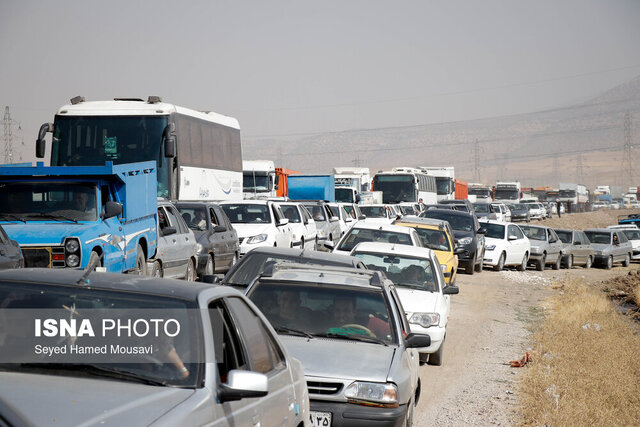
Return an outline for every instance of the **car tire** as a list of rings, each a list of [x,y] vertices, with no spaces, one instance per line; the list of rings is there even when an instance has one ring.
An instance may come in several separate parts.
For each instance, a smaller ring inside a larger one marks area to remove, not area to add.
[[[229,269],[233,267],[238,261],[239,257],[237,252],[235,253],[234,254],[231,263],[229,267]]]
[[[88,266],[93,264],[94,266],[93,270],[95,271],[95,267],[97,267],[101,266],[100,256],[97,252],[93,251],[92,251],[89,258],[87,265]]]
[[[441,366],[443,362],[443,354],[445,341],[443,338],[443,341],[440,346],[438,350],[434,353],[429,354],[428,364],[434,366]]]
[[[622,266],[624,267],[628,267],[630,264],[630,260],[631,258],[629,254],[627,254],[624,261],[623,260]]]
[[[203,271],[203,275],[213,275],[215,271],[215,267],[214,256],[213,254],[209,254],[207,261],[207,262]]]
[[[156,260],[153,264],[150,272],[149,273],[151,277],[162,278],[163,276],[163,270],[160,261]]]
[[[483,253],[481,256],[480,261],[475,267],[476,272],[481,273],[483,270],[484,250]]]
[[[569,255],[565,264],[565,269],[572,269],[573,267],[573,255]]]
[[[587,269],[591,268],[593,264],[592,258],[590,255],[587,259],[587,260],[584,267]]]
[[[552,267],[553,270],[559,270],[561,266],[562,256],[562,254],[559,254],[558,259],[557,257],[556,263],[553,264]]]
[[[195,281],[196,279],[196,272],[194,264],[193,259],[189,259],[189,260],[185,274],[185,278],[183,278],[187,281]]]
[[[473,275],[475,272],[475,263],[476,259],[474,255],[474,259],[470,261],[465,268],[465,273],[469,275]]]
[[[504,269],[505,253],[503,252],[501,254],[497,264],[494,268],[494,271],[502,271],[503,267]]]
[[[414,409],[415,406],[414,401],[409,401],[407,407],[407,411],[403,425],[406,427],[410,427],[413,425]]]
[[[609,270],[610,269],[613,267],[613,257],[611,256],[609,256],[605,264],[605,269]]]
[[[145,276],[148,274],[146,261],[142,247],[139,243],[138,245],[136,258],[136,262],[134,268],[130,270],[130,274],[137,275]]]
[[[528,260],[528,253],[525,253],[523,257],[522,261],[516,268],[517,271],[526,271]]]
[[[546,266],[546,254],[543,254],[542,259],[539,260],[536,265],[536,270],[539,271],[544,271]]]

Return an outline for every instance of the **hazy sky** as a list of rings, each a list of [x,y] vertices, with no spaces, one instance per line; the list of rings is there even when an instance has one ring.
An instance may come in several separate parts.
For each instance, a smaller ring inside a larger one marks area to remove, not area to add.
[[[582,102],[640,74],[640,0],[556,0],[330,1],[102,1],[60,1],[0,0],[0,107],[10,106],[12,117],[21,123],[25,146],[24,161],[32,160],[37,130],[42,123],[53,120],[54,112],[76,94],[91,100],[158,95],[165,101],[196,109],[212,110],[238,118],[245,140],[272,135],[290,135],[361,128],[377,128],[462,120],[534,111]]]

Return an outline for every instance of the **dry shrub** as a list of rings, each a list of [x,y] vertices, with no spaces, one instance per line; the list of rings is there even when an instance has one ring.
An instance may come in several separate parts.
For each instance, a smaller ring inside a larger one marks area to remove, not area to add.
[[[554,297],[548,306],[549,310],[539,330],[534,335],[536,354],[533,363],[527,366],[519,386],[521,423],[525,425],[640,425],[640,337],[637,326],[616,311],[606,297],[596,290],[592,290],[579,281],[568,281],[563,284],[561,295]]]

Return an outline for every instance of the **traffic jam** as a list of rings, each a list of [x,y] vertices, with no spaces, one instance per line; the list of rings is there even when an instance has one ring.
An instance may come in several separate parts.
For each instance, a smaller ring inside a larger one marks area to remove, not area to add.
[[[578,231],[541,226],[543,218],[593,208],[584,185],[560,184],[559,191],[526,189],[519,182],[467,183],[456,178],[453,167],[401,166],[373,173],[366,167],[336,167],[327,174],[310,174],[277,166],[272,160],[246,160],[243,155],[238,121],[231,117],[179,107],[152,95],[147,100],[127,98],[93,102],[78,96],[55,112],[53,121],[42,124],[35,146],[36,157],[50,163],[0,165],[0,425],[259,425],[274,426],[411,425],[424,384],[423,365],[446,365],[447,324],[451,315],[451,298],[462,292],[456,284],[459,274],[474,275],[484,270],[566,268],[599,263],[606,268],[640,257],[627,232],[636,226]]]

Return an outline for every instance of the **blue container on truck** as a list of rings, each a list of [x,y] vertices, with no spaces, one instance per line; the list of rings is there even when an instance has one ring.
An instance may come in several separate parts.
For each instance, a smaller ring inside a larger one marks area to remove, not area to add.
[[[323,200],[331,202],[335,202],[335,179],[333,175],[299,175],[297,174],[288,176],[288,197],[292,200]]]
[[[121,272],[134,271],[141,274],[146,273],[146,259],[155,254],[157,246],[156,218],[157,214],[157,174],[155,161],[115,165],[109,161],[103,166],[62,166],[46,167],[40,162],[33,166],[0,167],[0,222],[10,238],[18,242],[23,252],[25,267],[60,268],[84,268],[90,263],[104,267],[109,272]]]

